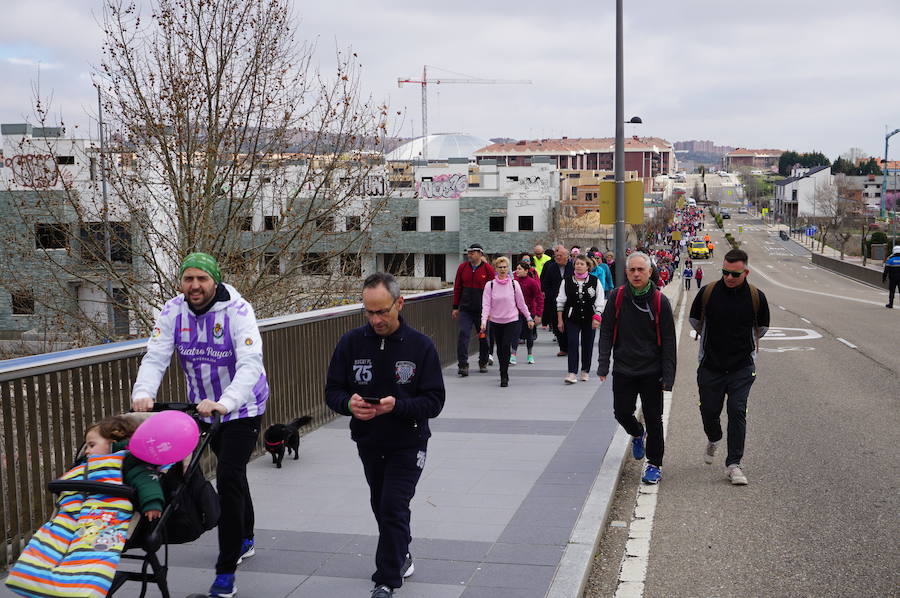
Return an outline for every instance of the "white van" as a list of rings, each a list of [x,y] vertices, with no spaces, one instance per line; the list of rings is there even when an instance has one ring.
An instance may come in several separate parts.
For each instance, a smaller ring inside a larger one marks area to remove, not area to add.
[[[688,197],[686,201],[686,205],[694,207],[696,207],[697,203],[695,199],[691,197]]]

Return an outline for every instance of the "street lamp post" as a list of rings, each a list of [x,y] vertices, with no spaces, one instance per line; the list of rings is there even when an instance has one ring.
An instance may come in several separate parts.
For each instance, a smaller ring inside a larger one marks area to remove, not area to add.
[[[885,135],[885,144],[883,176],[883,180],[881,198],[881,203],[880,218],[883,219],[886,217],[886,204],[887,182],[888,152],[890,137],[900,132],[900,129],[896,129]]]

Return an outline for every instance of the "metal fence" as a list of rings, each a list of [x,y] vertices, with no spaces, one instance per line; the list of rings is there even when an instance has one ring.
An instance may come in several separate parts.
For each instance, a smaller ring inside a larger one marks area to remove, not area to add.
[[[90,423],[130,409],[130,394],[147,341],[137,340],[0,362],[0,530],[5,530],[4,542],[0,542],[0,571],[13,564],[23,546],[52,513],[52,497],[46,490],[47,484],[68,469],[82,442],[83,431]],[[259,321],[271,396],[262,426],[287,421],[302,415],[311,415],[316,427],[335,417],[324,403],[323,392],[328,361],[339,338],[345,332],[364,323],[358,304]],[[432,338],[443,364],[450,364],[456,357],[456,323],[449,318],[453,292],[445,290],[406,297],[402,315],[409,325]],[[174,358],[158,392],[157,401],[171,402],[186,401],[185,379]]]

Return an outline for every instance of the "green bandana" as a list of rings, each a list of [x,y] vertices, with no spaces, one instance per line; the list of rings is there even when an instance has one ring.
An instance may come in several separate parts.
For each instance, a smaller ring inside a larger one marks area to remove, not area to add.
[[[221,282],[221,274],[216,259],[210,255],[205,253],[196,252],[188,255],[182,264],[178,275],[182,275],[187,268],[197,268],[209,274],[217,284]]]
[[[646,286],[642,289],[637,289],[633,286],[629,284],[630,287],[634,296],[641,296],[645,294],[649,291],[651,287],[651,283],[648,282]]]

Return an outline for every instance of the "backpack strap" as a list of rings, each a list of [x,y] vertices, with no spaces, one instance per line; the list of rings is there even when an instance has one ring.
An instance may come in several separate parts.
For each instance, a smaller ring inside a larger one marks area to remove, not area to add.
[[[754,318],[754,329],[755,345],[757,353],[759,352],[759,342],[760,338],[758,320],[758,313],[760,304],[759,291],[756,287],[748,282],[748,286],[750,291]]]
[[[695,336],[695,341],[698,341],[703,330],[703,324],[705,317],[705,310],[715,286],[716,283],[709,283],[704,289],[701,298],[701,309],[699,325],[699,330]]]
[[[614,347],[617,339],[619,320],[619,316],[623,299],[624,293],[624,285],[616,288],[616,295],[614,301],[615,313],[615,317],[613,339],[612,344]]]

